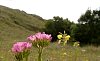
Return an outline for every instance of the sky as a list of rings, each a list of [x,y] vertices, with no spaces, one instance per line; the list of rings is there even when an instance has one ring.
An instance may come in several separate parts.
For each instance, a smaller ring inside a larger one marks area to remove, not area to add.
[[[14,9],[17,9],[25,11],[26,13],[39,15],[40,16],[45,19],[51,19],[55,16],[59,16],[65,18],[63,19],[68,18],[70,21],[77,22],[78,18],[83,14],[85,13],[87,9],[95,10],[96,9],[100,9],[100,0],[0,0],[0,5],[6,6]]]

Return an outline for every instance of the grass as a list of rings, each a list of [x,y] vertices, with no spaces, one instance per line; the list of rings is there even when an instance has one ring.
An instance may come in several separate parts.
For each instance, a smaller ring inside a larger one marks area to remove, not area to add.
[[[78,48],[71,46],[66,46],[68,45],[64,46],[61,46],[56,43],[51,43],[50,45],[43,50],[44,51],[43,54],[42,59],[43,57],[43,61],[99,61],[100,59],[100,47],[89,46],[85,47],[76,47]],[[17,41],[9,42],[5,42],[1,41],[3,42],[0,41],[1,45],[0,43],[0,61],[14,61],[14,56],[11,51],[11,48],[14,42],[15,42]],[[37,61],[37,59],[38,53],[36,48],[32,48],[32,49],[31,53],[29,57],[29,61]]]

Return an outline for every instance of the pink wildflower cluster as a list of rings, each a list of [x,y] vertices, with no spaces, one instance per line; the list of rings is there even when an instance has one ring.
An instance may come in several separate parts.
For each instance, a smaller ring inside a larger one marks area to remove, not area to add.
[[[32,44],[28,42],[18,42],[14,44],[12,48],[12,52],[17,53],[18,53],[22,52],[31,48]]]
[[[37,33],[34,35],[29,36],[27,39],[31,41],[42,40],[46,40],[50,41],[52,39],[51,35],[47,34],[46,35],[43,31],[43,33],[39,32],[40,33]]]

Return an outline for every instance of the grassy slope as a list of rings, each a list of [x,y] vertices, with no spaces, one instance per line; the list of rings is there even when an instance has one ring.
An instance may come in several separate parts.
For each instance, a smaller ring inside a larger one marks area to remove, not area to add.
[[[38,32],[36,31],[41,31],[42,29],[43,27],[44,29],[44,24],[45,24],[43,19],[41,17],[34,15],[25,13],[24,11],[16,10],[18,9],[13,9],[2,6],[0,6],[0,42],[2,40],[6,40],[4,41],[9,40],[21,39],[25,38],[25,36],[29,35],[31,33]]]

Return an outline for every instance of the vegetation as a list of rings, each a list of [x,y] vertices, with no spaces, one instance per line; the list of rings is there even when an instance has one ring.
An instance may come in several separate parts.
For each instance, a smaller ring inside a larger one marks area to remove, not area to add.
[[[81,15],[81,16],[78,20],[79,23],[76,24],[76,23],[70,21],[68,18],[64,19],[63,18],[58,16],[54,16],[53,19],[49,19],[47,20],[43,19],[40,17],[36,15],[30,14],[28,14],[23,11],[18,10],[16,9],[12,9],[2,6],[0,6],[0,37],[1,35],[0,39],[3,40],[11,40],[22,39],[23,41],[23,38],[32,33],[38,32],[39,31],[43,31],[47,33],[52,34],[53,39],[52,40],[52,41],[56,41],[57,39],[58,32],[62,32],[63,34],[64,29],[66,33],[70,35],[71,35],[71,41],[78,41],[82,44],[93,44],[98,46],[100,43],[100,30],[99,32],[100,28],[100,10],[96,10],[90,11],[92,10],[87,10],[85,14]],[[88,36],[89,35],[91,36]]]
[[[86,13],[81,16],[78,21],[80,21],[77,24],[73,22],[71,22],[68,18],[64,19],[63,18],[58,16],[54,16],[53,19],[46,20],[42,18],[39,16],[32,14],[27,14],[26,12],[18,10],[19,9],[12,9],[7,7],[1,6],[0,7],[0,61],[14,61],[14,56],[11,51],[11,46],[12,48],[13,43],[21,41],[26,41],[26,37],[27,37],[31,34],[42,31],[46,32],[46,34],[51,34],[53,38],[52,41],[56,41],[52,43],[49,44],[51,45],[45,48],[45,52],[43,52],[43,60],[46,61],[99,61],[100,59],[100,46],[99,48],[100,42],[100,10],[96,10],[90,11],[92,10],[87,10]],[[57,38],[58,32],[62,32],[63,33],[64,29],[66,33],[71,36],[70,40],[71,42],[72,43],[68,42],[69,45],[61,46],[57,44]],[[36,47],[35,49],[34,47],[30,55],[29,61],[37,61],[37,56],[38,56]],[[74,41],[77,41],[82,44],[85,44],[84,47],[73,47],[72,45]],[[92,45],[95,45],[99,47],[95,47]],[[89,44],[89,46],[85,45],[88,44]]]
[[[72,22],[71,22],[67,19],[63,19],[62,17],[56,16],[54,17],[52,18],[54,19],[49,19],[46,24],[45,26],[45,30],[44,31],[48,33],[52,34],[53,38],[53,41],[56,41],[57,40],[57,36],[59,33],[59,32],[63,33],[65,29],[65,32],[68,34],[70,34],[71,29],[70,29]]]
[[[74,37],[75,35],[75,39],[79,41],[83,44],[92,44],[97,46],[100,45],[100,10],[96,10],[90,11],[92,10],[87,10],[86,13],[81,16],[78,21],[80,22],[77,24],[78,29],[77,27]]]
[[[90,11],[92,10],[87,10],[85,14],[84,14],[78,19],[78,23],[76,24],[72,22],[69,22],[71,21],[67,19],[63,19],[63,18],[58,16],[54,17],[53,18],[53,19],[48,20],[48,22],[46,24],[46,28],[45,32],[50,33],[53,35],[54,39],[53,38],[54,42],[57,38],[57,36],[55,36],[59,33],[57,32],[62,32],[62,34],[64,30],[65,30],[67,34],[71,35],[72,39],[71,37],[72,40],[70,41],[78,41],[82,44],[80,45],[85,44],[90,44],[91,46],[91,44],[96,46],[100,45],[100,30],[99,32],[100,28],[100,10],[96,10]]]

